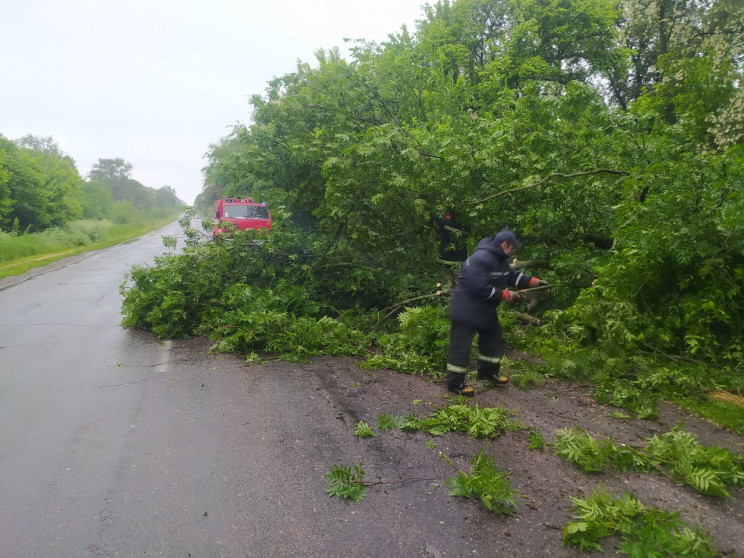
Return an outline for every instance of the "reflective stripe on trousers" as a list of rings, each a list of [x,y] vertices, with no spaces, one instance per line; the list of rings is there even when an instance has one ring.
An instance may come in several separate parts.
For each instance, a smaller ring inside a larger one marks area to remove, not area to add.
[[[478,360],[481,361],[490,363],[497,364],[501,362],[502,358],[501,356],[497,356],[495,357],[483,355],[479,353],[478,356]]]

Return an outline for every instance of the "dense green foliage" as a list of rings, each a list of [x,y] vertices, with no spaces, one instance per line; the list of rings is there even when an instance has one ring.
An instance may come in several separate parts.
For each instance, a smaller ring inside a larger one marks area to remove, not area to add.
[[[551,361],[550,374],[595,379],[601,401],[631,407],[637,416],[653,416],[658,399],[671,398],[697,410],[705,390],[724,388],[742,394],[744,352],[744,92],[744,7],[736,0],[705,2],[674,0],[585,1],[577,0],[444,0],[426,7],[414,34],[404,29],[381,44],[357,42],[348,61],[335,50],[317,53],[317,64],[299,63],[295,71],[270,81],[265,95],[252,97],[252,124],[235,126],[231,134],[210,149],[199,207],[205,210],[217,196],[249,196],[269,202],[277,226],[261,246],[238,240],[230,247],[197,247],[182,256],[161,260],[154,270],[135,270],[131,287],[125,289],[125,325],[151,328],[161,337],[211,333],[222,350],[295,352],[292,343],[302,344],[298,357],[322,351],[359,354],[356,342],[372,331],[376,354],[367,363],[412,372],[439,373],[445,357],[447,319],[442,300],[422,299],[398,317],[398,330],[377,313],[401,300],[424,296],[444,279],[436,264],[436,217],[451,207],[470,229],[469,246],[502,228],[513,228],[525,242],[520,258],[526,271],[552,282],[553,301],[538,308],[544,325],[536,335],[527,334],[503,311],[508,341],[540,353]],[[302,335],[298,327],[329,338],[329,348]],[[268,333],[287,331],[287,339],[270,346]],[[351,333],[352,345],[343,346],[338,321]]]
[[[0,230],[16,235],[27,232],[40,232],[54,227],[58,228],[78,219],[108,219],[118,224],[129,223],[139,220],[138,213],[146,213],[150,218],[174,213],[183,205],[172,187],[166,186],[156,190],[144,186],[130,177],[132,166],[120,159],[101,159],[94,167],[87,181],[81,177],[73,159],[62,151],[59,146],[51,137],[41,138],[29,135],[14,142],[0,135]]]
[[[371,267],[361,270],[335,258],[324,250],[325,242],[321,236],[308,237],[291,223],[278,223],[271,234],[249,231],[236,233],[234,240],[202,244],[196,241],[182,254],[169,254],[158,258],[154,267],[135,266],[131,271],[129,282],[121,287],[125,296],[123,308],[125,326],[150,329],[162,338],[187,336],[198,332],[211,335],[216,341],[215,350],[276,352],[292,359],[301,359],[314,354],[359,354],[369,346],[370,340],[362,331],[368,323],[358,316],[370,310],[368,306],[407,291],[411,284],[409,277],[392,277],[388,270]]]
[[[658,416],[657,405],[661,399],[670,400],[685,408],[712,418],[722,425],[739,433],[744,433],[744,407],[731,403],[710,400],[705,395],[709,389],[728,389],[737,393],[744,393],[744,380],[739,365],[721,366],[671,355],[662,355],[641,351],[634,355],[617,353],[609,355],[596,347],[586,347],[578,348],[574,345],[565,345],[560,338],[547,339],[543,337],[539,342],[544,356],[552,361],[543,371],[550,376],[586,379],[590,378],[595,384],[595,392],[598,402],[626,408],[638,418],[654,418]]]
[[[582,429],[575,427],[559,430],[554,447],[556,454],[573,464],[585,472],[599,472],[609,465],[613,465],[619,470],[631,470],[643,472],[659,472],[688,485],[705,494],[721,497],[731,497],[726,486],[744,486],[744,458],[720,447],[708,447],[700,444],[694,434],[679,429],[675,429],[660,436],[655,435],[648,439],[643,448],[632,448],[624,445],[618,446],[611,440],[597,440]]]
[[[599,490],[586,499],[573,498],[576,521],[570,522],[563,528],[563,540],[566,545],[574,545],[584,551],[603,551],[598,541],[611,535],[618,534],[622,537],[622,543],[619,549],[622,554],[634,557],[667,557],[688,556],[698,558],[712,558],[719,555],[708,532],[700,527],[691,528],[679,518],[679,513],[670,513],[665,510],[645,507],[634,495],[628,493],[621,497],[613,498],[607,491]]]
[[[0,135],[0,230],[22,232],[30,229],[41,230],[83,217],[82,196],[82,181],[72,159],[60,151],[59,146],[49,138],[41,139],[30,136],[13,143]]]

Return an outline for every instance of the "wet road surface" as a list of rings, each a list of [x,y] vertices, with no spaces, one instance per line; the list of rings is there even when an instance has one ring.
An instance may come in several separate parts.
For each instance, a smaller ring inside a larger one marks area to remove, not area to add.
[[[175,224],[131,242],[55,264],[30,280],[8,287],[15,280],[7,278],[0,296],[0,494],[0,556],[86,556],[89,547],[98,540],[107,494],[126,461],[126,442],[137,428],[137,416],[149,373],[169,367],[169,345],[156,343],[151,337],[125,331],[120,327],[120,296],[117,290],[131,264],[152,262],[154,255],[163,252],[162,234],[179,234]]]
[[[375,425],[378,414],[422,415],[447,402],[440,383],[383,370],[361,370],[356,359],[316,359],[309,363],[246,363],[241,355],[210,355],[208,339],[159,342],[147,333],[121,329],[118,287],[131,264],[149,262],[162,251],[161,234],[178,234],[174,225],[135,242],[67,261],[44,273],[0,292],[0,557],[309,557],[328,558],[407,557],[580,556],[575,550],[562,546],[561,529],[572,517],[570,496],[586,496],[601,484],[617,495],[632,487],[645,504],[681,511],[686,522],[706,525],[725,554],[744,547],[744,489],[735,489],[731,500],[712,499],[658,475],[604,473],[586,476],[549,451],[527,450],[527,431],[509,432],[490,442],[452,433],[436,438],[424,433],[381,432],[366,441],[353,436],[359,420]],[[740,450],[742,439],[666,406],[659,421],[618,421],[582,387],[551,384],[525,393],[513,387],[479,392],[477,400],[483,407],[503,404],[518,411],[521,424],[537,426],[549,439],[557,428],[575,424],[628,444],[672,427],[682,419],[705,442]],[[518,502],[516,516],[491,515],[478,501],[451,497],[443,481],[456,473],[439,451],[465,472],[473,455],[484,447],[503,470],[510,472]],[[384,482],[368,489],[365,500],[355,504],[328,497],[325,475],[338,463],[349,466],[362,463],[368,480]]]

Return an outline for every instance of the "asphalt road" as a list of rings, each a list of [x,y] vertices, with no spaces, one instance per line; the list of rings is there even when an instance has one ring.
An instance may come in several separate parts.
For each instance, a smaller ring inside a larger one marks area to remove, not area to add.
[[[162,234],[179,234],[175,223],[134,242],[66,260],[34,272],[34,276],[21,282],[11,277],[0,282],[0,372],[0,550],[0,556],[84,556],[95,547],[105,524],[106,504],[113,486],[131,460],[128,448],[137,431],[138,419],[149,376],[155,371],[166,371],[170,366],[169,343],[160,344],[148,336],[125,331],[119,326],[121,298],[117,290],[131,264],[152,262],[155,255],[165,251],[161,240]]]
[[[646,504],[682,512],[684,520],[707,527],[726,556],[744,547],[744,489],[734,489],[730,500],[707,498],[662,476],[608,471],[588,477],[549,451],[529,450],[527,431],[508,432],[488,442],[453,432],[441,437],[391,430],[365,440],[354,437],[355,424],[362,419],[375,427],[378,414],[425,414],[447,402],[440,382],[382,370],[362,370],[356,360],[323,358],[307,363],[248,363],[239,355],[208,355],[208,339],[159,342],[149,334],[121,329],[119,286],[131,264],[151,262],[163,249],[161,235],[178,233],[175,224],[134,242],[61,262],[28,279],[0,281],[0,557],[229,557],[408,558],[580,556],[561,542],[561,528],[573,517],[571,496],[586,496],[601,485],[617,494],[632,488]],[[682,420],[704,441],[741,451],[741,438],[665,406],[658,421],[618,421],[582,387],[551,382],[527,393],[510,387],[488,390],[479,385],[478,404],[493,407],[502,404],[518,412],[521,424],[538,428],[550,438],[557,428],[578,424],[596,434],[628,444],[669,429]],[[515,516],[494,515],[475,499],[452,498],[443,481],[456,472],[438,453],[466,472],[471,458],[484,447],[510,475],[518,496]],[[361,464],[372,482],[364,502],[352,503],[328,497],[326,475],[334,464]],[[610,556],[618,540],[605,544]]]

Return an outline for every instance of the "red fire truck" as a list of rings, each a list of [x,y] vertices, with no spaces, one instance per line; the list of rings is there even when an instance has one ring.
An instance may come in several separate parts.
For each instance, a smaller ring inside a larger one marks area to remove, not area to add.
[[[255,202],[250,198],[241,199],[233,198],[221,198],[214,202],[214,224],[213,233],[214,237],[223,234],[231,236],[232,230],[261,229],[270,230],[272,222],[271,213],[268,209],[265,202]]]

